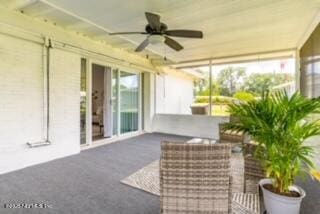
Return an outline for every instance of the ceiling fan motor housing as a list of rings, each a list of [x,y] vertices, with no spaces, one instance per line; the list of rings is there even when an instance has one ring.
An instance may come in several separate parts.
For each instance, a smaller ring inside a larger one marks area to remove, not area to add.
[[[146,48],[150,43],[152,44],[156,44],[163,43],[165,44],[176,51],[179,51],[183,49],[183,46],[178,43],[178,42],[171,38],[169,37],[173,37],[196,38],[203,38],[203,34],[201,31],[189,30],[183,30],[185,29],[179,30],[168,30],[168,29],[167,25],[161,22],[160,21],[160,16],[149,12],[145,12],[146,20],[147,18],[148,23],[145,27],[145,32],[124,32],[112,33],[109,35],[131,34],[148,34],[147,38],[142,41],[135,50],[135,52],[140,52]]]
[[[145,31],[149,34],[158,34],[162,35],[168,28],[166,24],[162,23],[161,22],[160,31],[156,31],[158,30],[152,28],[150,25],[151,24],[147,24],[145,28]]]

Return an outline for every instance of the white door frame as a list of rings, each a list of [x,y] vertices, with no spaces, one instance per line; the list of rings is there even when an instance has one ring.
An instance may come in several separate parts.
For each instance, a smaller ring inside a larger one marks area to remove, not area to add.
[[[113,133],[113,129],[112,112],[112,102],[111,104],[112,98],[112,68],[110,67],[106,67],[105,65],[104,70],[104,92],[103,111],[103,117],[104,133],[104,137],[112,137]]]
[[[133,132],[125,133],[121,134],[120,131],[120,94],[119,85],[118,83],[117,98],[117,118],[118,122],[117,127],[117,133],[112,135],[112,137],[99,140],[95,141],[95,144],[103,144],[107,143],[112,142],[119,139],[124,139],[141,134],[143,131],[141,126],[142,114],[142,105],[141,76],[141,72],[129,67],[122,66],[110,63],[95,59],[90,58],[86,58],[87,64],[87,95],[88,93],[87,102],[87,109],[86,113],[87,115],[86,120],[87,118],[86,131],[86,144],[83,146],[93,146],[92,133],[92,65],[95,64],[102,66],[111,68],[111,74],[113,69],[117,69],[118,81],[120,80],[120,72],[123,71],[129,73],[138,74],[138,88],[139,92],[138,99],[138,130]],[[109,88],[112,90],[112,83]],[[111,118],[113,122],[113,114]],[[113,126],[112,129],[113,131]]]

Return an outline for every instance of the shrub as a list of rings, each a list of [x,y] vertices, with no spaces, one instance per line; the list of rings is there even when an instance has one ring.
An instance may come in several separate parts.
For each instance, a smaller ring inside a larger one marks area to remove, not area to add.
[[[212,104],[231,104],[234,99],[235,98],[224,96],[212,96]],[[196,103],[209,103],[209,96],[197,96],[195,100]]]
[[[241,101],[247,101],[245,102],[251,101],[255,99],[255,96],[253,94],[249,92],[239,91],[240,92],[236,92],[233,96],[235,98]]]
[[[195,102],[198,103],[209,103],[209,96],[197,96]]]

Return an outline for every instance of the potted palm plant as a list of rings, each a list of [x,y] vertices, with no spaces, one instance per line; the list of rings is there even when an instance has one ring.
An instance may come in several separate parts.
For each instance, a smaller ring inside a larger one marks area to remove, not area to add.
[[[255,158],[260,162],[266,173],[267,179],[262,179],[259,183],[263,192],[265,206],[268,213],[275,214],[281,214],[286,213],[295,214],[299,213],[301,201],[305,194],[304,190],[298,186],[294,185],[295,178],[302,173],[308,173],[319,179],[319,175],[316,171],[312,160],[313,148],[305,143],[306,139],[320,134],[320,125],[319,120],[309,120],[310,115],[320,113],[320,99],[309,99],[301,95],[297,92],[290,96],[284,91],[271,93],[267,92],[262,95],[261,99],[240,103],[234,103],[229,105],[229,110],[231,114],[237,117],[237,121],[226,124],[224,128],[246,133],[258,144],[257,148],[254,154]]]

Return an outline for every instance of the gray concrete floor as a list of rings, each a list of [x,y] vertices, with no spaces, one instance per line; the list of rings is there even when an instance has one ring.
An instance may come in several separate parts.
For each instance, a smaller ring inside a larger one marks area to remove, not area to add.
[[[160,134],[154,134],[146,134],[126,140],[84,151],[77,155],[72,156],[16,171],[11,173],[0,175],[0,214],[9,214],[13,213],[30,214],[50,214],[54,213],[61,214],[154,214],[159,213],[159,197],[155,196],[120,183],[120,180],[124,178],[153,161],[159,159],[160,153],[160,140],[169,140],[184,141],[189,138],[179,136]],[[302,214],[320,214],[320,184],[308,179],[304,182],[299,183],[307,191],[307,196],[302,205]],[[51,206],[51,208],[45,209],[36,208],[30,209],[12,209],[4,208],[4,204],[9,203],[41,203],[43,202]]]

